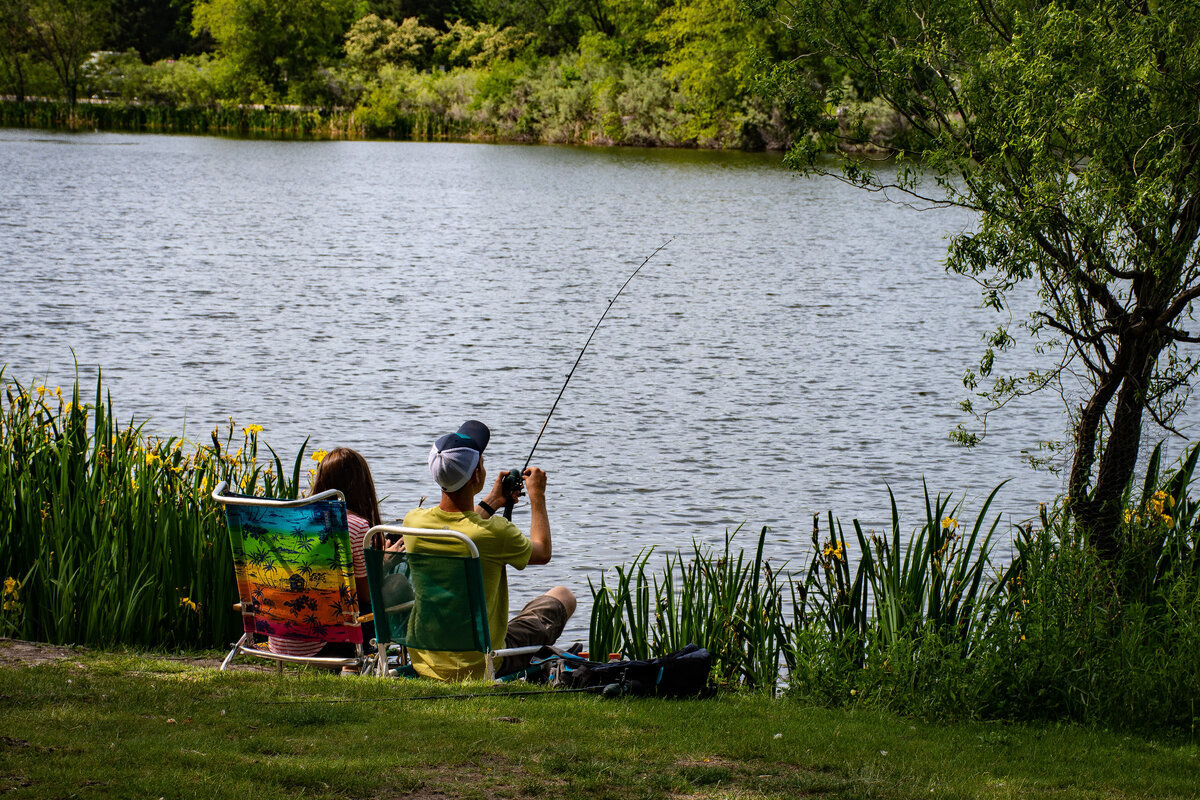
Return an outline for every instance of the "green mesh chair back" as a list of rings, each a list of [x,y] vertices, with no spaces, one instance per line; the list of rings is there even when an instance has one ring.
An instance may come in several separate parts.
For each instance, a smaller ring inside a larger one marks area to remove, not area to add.
[[[480,559],[465,548],[462,555],[392,553],[373,546],[372,536],[368,536],[364,554],[372,605],[375,610],[376,639],[381,645],[390,643],[422,650],[457,652],[477,651],[487,653],[491,649]],[[372,532],[382,529],[414,535],[442,536],[457,533],[382,526]]]
[[[377,671],[380,676],[389,674],[386,657],[386,646],[392,644],[424,651],[457,652],[482,652],[484,656],[484,680],[495,679],[495,665],[505,658],[532,655],[543,648],[536,646],[492,650],[479,551],[469,537],[457,531],[421,529],[382,524],[370,529],[364,543],[364,557],[375,618],[377,649]],[[382,549],[384,533],[452,540],[444,553],[395,553]],[[519,670],[499,679],[507,680],[525,673]],[[461,552],[455,552],[454,540],[461,546]]]
[[[414,602],[414,595],[409,577],[407,560],[400,554],[390,553],[372,545],[369,536],[364,547],[364,559],[375,628],[376,640],[381,651],[386,644],[403,644]]]

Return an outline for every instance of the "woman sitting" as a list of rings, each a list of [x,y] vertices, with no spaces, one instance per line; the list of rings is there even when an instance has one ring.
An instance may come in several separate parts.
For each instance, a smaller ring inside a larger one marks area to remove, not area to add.
[[[380,515],[375,487],[370,470],[363,456],[353,449],[343,447],[330,450],[319,463],[309,496],[332,489],[338,489],[346,498],[348,530],[353,561],[354,584],[360,614],[369,613],[370,607],[366,570],[363,554],[363,544],[366,532],[373,526],[380,524]],[[342,643],[328,643],[316,640],[270,636],[268,640],[268,648],[272,653],[294,656],[353,656],[353,646]],[[373,631],[371,627],[364,627],[364,643],[368,640],[368,630]]]

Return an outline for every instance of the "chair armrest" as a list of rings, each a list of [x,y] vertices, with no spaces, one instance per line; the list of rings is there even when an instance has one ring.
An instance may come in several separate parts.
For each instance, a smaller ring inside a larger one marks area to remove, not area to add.
[[[534,645],[530,646],[497,649],[492,651],[492,655],[498,657],[525,655],[535,654],[543,649],[546,645]]]
[[[396,613],[408,610],[414,606],[415,601],[408,601],[400,604],[388,607],[385,609],[385,613]]]

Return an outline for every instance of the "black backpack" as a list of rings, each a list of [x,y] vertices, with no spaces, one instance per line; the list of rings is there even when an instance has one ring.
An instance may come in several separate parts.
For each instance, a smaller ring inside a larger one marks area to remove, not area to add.
[[[709,697],[715,694],[715,688],[710,682],[711,654],[705,649],[690,643],[679,651],[650,660],[626,660],[614,662],[595,662],[570,657],[564,658],[564,666],[556,682],[564,687],[577,689],[600,688],[608,696],[619,694],[681,698],[686,697]]]

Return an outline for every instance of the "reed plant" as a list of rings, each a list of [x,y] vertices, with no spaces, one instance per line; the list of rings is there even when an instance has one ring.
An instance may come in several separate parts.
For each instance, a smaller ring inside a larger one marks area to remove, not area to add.
[[[820,515],[814,515],[812,537],[813,552],[803,581],[792,583],[792,595],[798,623],[793,629],[793,635],[815,628],[820,629],[841,651],[839,659],[861,667],[863,659],[862,647],[870,624],[869,584],[865,570],[857,569],[851,574],[850,552],[841,522],[828,511],[827,516],[828,537],[821,543]],[[862,534],[855,520],[855,529],[862,547]]]
[[[989,494],[973,521],[964,519],[962,501],[952,505],[951,495],[931,497],[926,487],[923,524],[903,541],[901,514],[889,489],[891,517],[888,535],[864,532],[858,519],[852,521],[856,550],[847,540],[843,526],[831,513],[826,516],[826,532],[822,534],[819,515],[813,518],[813,553],[801,583],[793,589],[796,610],[787,656],[789,693],[833,704],[860,702],[867,696],[884,705],[911,711],[920,710],[962,670],[951,664],[965,660],[979,640],[979,624],[993,604],[998,581],[990,565],[990,550],[1001,519],[987,516],[1000,485]]]
[[[690,554],[682,552],[667,553],[661,571],[646,575],[653,549],[642,552],[631,565],[615,567],[616,577],[611,586],[603,575],[598,587],[590,583],[593,599],[589,644],[591,652],[598,655],[619,652],[630,658],[644,659],[674,651],[695,642],[712,652],[715,677],[722,686],[775,689],[788,636],[783,599],[787,579],[763,558],[767,527],[760,531],[753,559],[733,547],[737,531],[727,534],[720,552],[694,541]]]
[[[1134,496],[1132,483],[1126,493],[1123,534],[1125,538],[1118,589],[1127,598],[1150,602],[1161,595],[1160,589],[1167,583],[1182,578],[1200,581],[1200,549],[1194,535],[1200,502],[1189,497],[1188,489],[1193,480],[1200,453],[1200,445],[1190,448],[1175,467],[1163,474],[1161,464],[1161,442],[1151,453],[1139,496]]]
[[[120,424],[99,376],[89,403],[81,395],[78,379],[69,391],[34,384],[26,388],[0,373],[0,575],[5,581],[0,634],[41,641],[98,645],[125,644],[199,649],[227,645],[241,620],[230,610],[237,594],[223,513],[209,494],[221,479],[245,493],[297,497],[303,447],[288,472],[277,455],[260,460],[257,424],[238,430],[232,419],[223,432],[214,428],[205,443],[190,443],[182,437],[149,437],[141,423]]]
[[[981,617],[978,610],[991,601],[994,582],[987,582],[991,543],[1001,519],[998,515],[987,525],[987,513],[1002,484],[992,490],[970,526],[960,524],[962,501],[950,508],[951,497],[939,495],[931,501],[928,488],[924,489],[925,523],[902,548],[900,515],[890,489],[891,537],[871,536],[869,543],[856,519],[853,524],[863,553],[860,568],[870,586],[876,633],[888,644],[911,638],[928,625],[965,644],[971,641],[972,628]]]
[[[667,553],[659,571],[647,572],[653,550],[641,553],[630,565],[617,566],[611,585],[605,575],[592,587],[591,652],[621,652],[632,658],[648,658],[695,642],[714,653],[714,676],[722,685],[775,690],[782,682],[796,691],[832,697],[858,690],[863,673],[875,664],[889,663],[904,649],[908,663],[920,662],[919,644],[942,651],[952,641],[964,657],[978,638],[976,627],[991,605],[998,584],[989,570],[991,547],[1000,519],[986,520],[999,487],[988,496],[973,522],[959,524],[963,503],[951,505],[951,496],[925,497],[925,523],[901,546],[901,518],[893,497],[890,537],[866,534],[857,520],[852,522],[859,555],[856,564],[841,522],[829,513],[823,539],[819,516],[814,518],[811,556],[805,570],[797,574],[773,568],[764,553],[767,528],[762,529],[752,556],[734,547],[735,532],[726,536],[723,550],[716,551],[693,542],[692,551]]]

